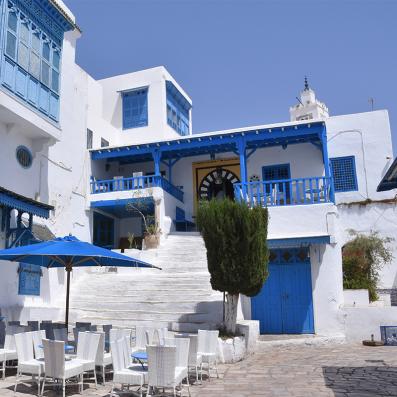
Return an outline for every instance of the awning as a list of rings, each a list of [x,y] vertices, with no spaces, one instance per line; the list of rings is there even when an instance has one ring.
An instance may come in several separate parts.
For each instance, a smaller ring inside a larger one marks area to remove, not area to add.
[[[267,241],[269,248],[282,248],[303,247],[307,247],[314,244],[331,244],[331,237],[328,235],[322,235],[320,236],[308,236],[280,238],[269,238]]]
[[[397,188],[397,158],[396,158],[382,179],[377,188],[377,192],[379,192],[391,190]]]
[[[4,188],[0,186],[0,204],[7,207],[21,211],[44,218],[49,218],[49,212],[54,209],[54,207],[34,200],[18,194]]]

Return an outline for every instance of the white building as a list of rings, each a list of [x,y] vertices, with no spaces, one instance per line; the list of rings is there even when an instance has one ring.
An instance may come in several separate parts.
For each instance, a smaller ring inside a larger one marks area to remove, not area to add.
[[[290,108],[290,122],[192,135],[192,100],[163,66],[96,81],[75,63],[75,48],[80,32],[70,11],[59,0],[0,0],[1,37],[0,102],[0,200],[1,220],[0,243],[4,248],[29,243],[45,228],[56,236],[72,233],[80,238],[111,249],[128,248],[128,235],[133,233],[138,242],[143,233],[142,217],[126,209],[127,203],[132,203],[146,214],[154,216],[162,231],[162,244],[176,228],[192,228],[198,200],[225,196],[269,207],[270,214],[269,244],[272,249],[269,278],[262,292],[253,299],[243,299],[242,313],[245,317],[260,320],[262,333],[293,333],[342,334],[356,328],[358,312],[348,309],[343,290],[341,248],[349,240],[348,229],[366,233],[377,230],[383,236],[397,237],[395,222],[395,191],[377,192],[377,187],[392,163],[393,155],[388,114],[385,110],[329,117],[328,108],[318,100],[306,81],[298,104]],[[15,320],[53,315],[59,316],[65,283],[63,270],[43,270],[41,275],[27,265],[1,262],[0,307]],[[381,289],[389,296],[397,287],[397,261],[382,270]],[[377,307],[375,318],[371,307],[363,311],[377,324],[396,314],[393,307],[386,312]],[[75,272],[76,280],[84,271]]]

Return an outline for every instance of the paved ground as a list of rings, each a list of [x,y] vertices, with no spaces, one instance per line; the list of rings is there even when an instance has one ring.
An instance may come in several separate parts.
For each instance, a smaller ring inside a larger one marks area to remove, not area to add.
[[[316,397],[331,396],[342,397],[397,396],[397,347],[383,347],[373,348],[356,345],[338,345],[317,347],[304,345],[291,347],[263,348],[255,354],[242,362],[232,365],[220,365],[220,379],[212,378],[210,382],[204,380],[203,385],[195,385],[191,387],[192,397],[234,397],[257,396],[280,397]],[[96,391],[92,384],[87,385],[83,395],[87,397],[107,396],[110,388],[110,383],[105,387],[100,387]],[[0,381],[0,397],[13,396],[13,376],[8,376],[6,381]],[[21,385],[16,396],[20,397],[35,393],[37,389],[32,387]],[[78,396],[77,388],[71,387],[67,390],[67,396]],[[50,397],[58,395],[50,390],[44,394]],[[186,389],[182,395],[187,396]]]

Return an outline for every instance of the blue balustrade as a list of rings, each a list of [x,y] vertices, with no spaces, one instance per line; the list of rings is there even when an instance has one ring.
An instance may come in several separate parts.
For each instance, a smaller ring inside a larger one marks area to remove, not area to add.
[[[260,205],[265,207],[270,206],[283,206],[296,205],[315,204],[332,202],[332,187],[331,178],[325,177],[311,177],[307,178],[301,178],[280,180],[268,181],[262,181],[243,183],[234,183],[234,189],[235,199],[239,201],[245,200],[250,206]]]
[[[162,177],[157,175],[153,175],[151,176],[143,176],[124,178],[115,178],[107,180],[97,180],[91,177],[91,194],[108,193],[110,192],[136,190],[155,187],[159,187],[179,200],[183,203],[183,191],[170,183],[169,181]]]

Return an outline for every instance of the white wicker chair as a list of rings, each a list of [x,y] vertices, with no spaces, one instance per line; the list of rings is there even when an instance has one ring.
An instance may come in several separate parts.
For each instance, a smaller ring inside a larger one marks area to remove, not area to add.
[[[189,344],[189,339],[181,339],[177,340],[171,338],[165,342],[178,344],[178,347],[174,346],[147,346],[148,360],[148,383],[147,396],[151,395],[150,392],[152,388],[172,388],[173,390],[174,397],[176,396],[177,388],[178,386],[182,386],[183,379],[187,378],[187,367]],[[190,397],[190,390],[188,380],[187,381],[188,391]],[[178,366],[178,364],[186,364],[185,368]]]
[[[33,331],[32,334],[33,345],[35,358],[38,359],[44,359],[44,353],[42,341],[44,339],[46,339],[46,334],[45,330],[40,330],[38,331]]]
[[[188,338],[190,339],[189,350],[188,367],[190,368],[194,368],[196,377],[196,382],[199,382],[199,378],[198,374],[199,372],[199,368],[201,368],[202,361],[202,357],[198,352],[198,336],[196,335],[189,335],[177,334],[176,333],[175,338]],[[201,381],[202,379],[202,373],[201,375]]]
[[[216,372],[218,379],[219,377],[217,366],[218,342],[219,330],[208,331],[210,330],[198,330],[198,350],[197,355],[201,357],[202,360],[200,368],[201,372],[201,381],[202,379],[202,368],[204,363],[207,364],[208,372],[208,378],[210,381],[210,373],[212,364]]]
[[[135,333],[135,345],[132,349],[132,352],[145,351],[147,343],[147,339],[146,332],[147,330],[149,340],[151,341],[153,339],[154,329],[152,328],[141,326],[136,326]]]
[[[163,327],[165,328],[158,328],[154,329],[153,334],[152,343],[150,344],[157,345],[164,345],[165,339],[169,337],[169,333],[167,328]]]
[[[128,337],[119,340],[110,342],[112,354],[113,370],[113,382],[110,396],[114,396],[115,385],[120,384],[122,389],[124,385],[131,386],[139,386],[140,396],[143,396],[143,386],[147,383],[148,377],[147,371],[140,364],[132,365],[130,364],[131,350],[129,346],[129,342]],[[127,393],[131,393],[128,389]]]
[[[23,374],[27,374],[32,375],[32,379],[35,380],[34,377],[37,376],[38,396],[40,396],[40,386],[41,376],[44,375],[44,363],[34,358],[33,341],[32,332],[23,333],[15,334],[15,340],[18,358],[18,362],[16,378],[14,392],[16,392],[18,383],[20,378]]]
[[[66,345],[68,342],[68,336],[67,329],[65,328],[55,328],[53,332],[54,332],[54,340],[63,341],[64,341]]]
[[[78,339],[77,353],[75,361],[80,363],[83,367],[85,373],[93,371],[94,376],[95,386],[97,389],[96,363],[96,358],[100,337],[99,333],[85,332],[79,332]]]
[[[5,379],[6,363],[6,355],[5,351],[1,351],[4,349],[0,349],[0,364],[1,362],[0,372],[2,372],[2,377],[3,381]]]
[[[97,335],[98,333],[100,337],[99,339],[98,348],[95,360],[95,364],[96,366],[101,368],[103,370],[101,371],[102,375],[103,385],[105,385],[105,371],[106,367],[112,365],[112,360],[111,353],[106,353],[105,350],[105,333],[103,332],[98,332]]]
[[[46,339],[43,339],[45,369],[46,369],[42,387],[42,393],[43,395],[46,379],[50,378],[54,381],[58,380],[62,382],[63,397],[65,397],[66,380],[77,377],[78,381],[80,395],[83,390],[83,375],[84,369],[81,363],[74,359],[65,362],[65,354],[64,347],[65,343],[62,341],[54,341]]]

